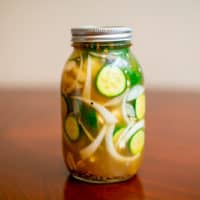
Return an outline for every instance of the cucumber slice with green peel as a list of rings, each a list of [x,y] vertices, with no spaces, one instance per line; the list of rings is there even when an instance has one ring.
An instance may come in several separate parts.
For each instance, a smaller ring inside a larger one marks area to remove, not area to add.
[[[134,105],[137,119],[139,120],[143,118],[144,118],[145,112],[145,95],[143,94],[141,95],[134,101]]]
[[[125,128],[125,125],[119,124],[118,123],[115,127],[114,131],[113,132],[113,136],[115,136],[115,135],[120,129]]]
[[[121,127],[123,128],[119,128],[116,130],[114,130],[113,135],[113,141],[114,145],[117,145],[119,139],[121,134],[124,132],[125,128],[126,127]],[[115,127],[115,129],[116,129],[116,128]]]
[[[120,136],[119,142],[118,140],[119,143],[119,147],[121,148],[124,148],[131,137],[139,130],[143,128],[144,130],[144,120],[141,120],[135,123],[129,123],[126,128],[126,129],[123,134],[121,138]]]
[[[80,128],[75,116],[74,115],[70,115],[65,119],[64,126],[65,133],[70,140],[73,141],[73,142],[78,140],[80,136]]]
[[[128,146],[129,150],[132,155],[135,155],[142,152],[144,145],[144,129],[141,129],[139,130],[133,135],[132,136],[129,140],[128,142]]]
[[[96,78],[96,86],[99,92],[103,95],[107,97],[113,97],[118,96],[124,92],[127,86],[126,79],[126,77],[124,73],[121,69],[117,67],[113,67],[108,65],[101,69]]]
[[[87,105],[83,103],[81,104],[80,105],[80,116],[81,120],[87,129],[91,131],[92,132],[96,132],[98,129],[98,119],[96,110],[94,108]]]

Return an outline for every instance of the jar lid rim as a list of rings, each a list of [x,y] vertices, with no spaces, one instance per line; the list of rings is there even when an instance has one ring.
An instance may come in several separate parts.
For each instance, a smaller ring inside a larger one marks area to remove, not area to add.
[[[132,30],[130,27],[120,26],[80,26],[82,27],[71,28],[72,40],[72,42],[101,42],[120,41],[130,41],[132,37]]]

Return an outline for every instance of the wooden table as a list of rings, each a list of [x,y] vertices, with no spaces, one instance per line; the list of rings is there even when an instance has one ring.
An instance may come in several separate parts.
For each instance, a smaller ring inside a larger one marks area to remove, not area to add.
[[[147,136],[144,161],[141,169],[136,177],[126,182],[118,184],[102,185],[95,185],[79,182],[72,179],[66,169],[62,158],[61,147],[61,136],[59,94],[55,91],[28,91],[0,90],[0,200],[12,200],[47,199],[58,200],[62,199],[73,200],[79,199],[115,200],[144,200],[148,199],[157,200],[184,200],[189,199],[196,200],[200,199],[200,94],[188,93],[149,91],[147,97]]]

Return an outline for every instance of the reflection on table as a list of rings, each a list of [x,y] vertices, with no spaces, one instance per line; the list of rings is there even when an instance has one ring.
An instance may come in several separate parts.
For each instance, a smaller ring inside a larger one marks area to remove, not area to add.
[[[125,182],[113,184],[101,184],[103,185],[96,184],[92,184],[81,182],[76,180],[70,176],[67,178],[65,183],[64,190],[64,199],[67,200],[77,200],[82,199],[80,200],[86,199],[105,200],[109,199],[120,200],[142,200],[144,199],[144,195],[143,186],[139,176],[136,175],[136,176],[129,180]]]

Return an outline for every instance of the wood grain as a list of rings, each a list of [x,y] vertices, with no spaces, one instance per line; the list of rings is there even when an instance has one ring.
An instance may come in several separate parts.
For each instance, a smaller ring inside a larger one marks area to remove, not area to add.
[[[0,95],[0,200],[15,199],[26,200],[39,199],[49,199],[58,200],[62,199],[73,200],[82,199],[90,199],[105,200],[109,199],[122,200],[136,200],[150,199],[155,200],[159,199],[163,200],[174,199],[179,200],[200,199],[200,121],[200,94],[163,91],[148,91],[147,100],[147,125],[146,134],[147,136],[144,161],[142,167],[137,176],[126,182],[117,184],[103,185],[95,185],[83,183],[72,179],[66,169],[62,158],[59,93],[55,91],[1,90]]]

